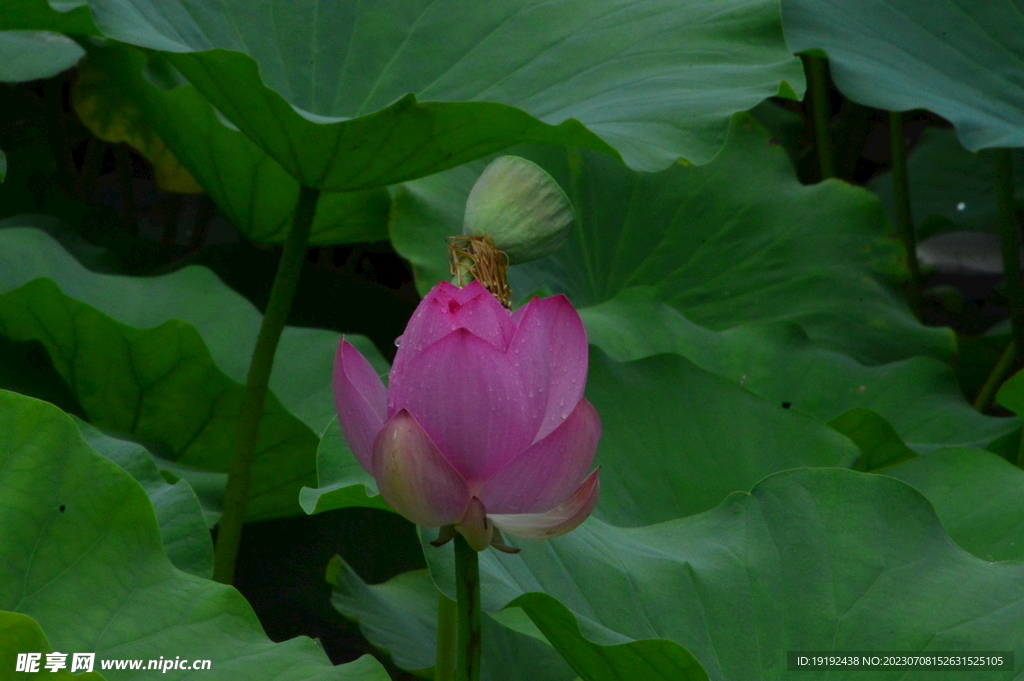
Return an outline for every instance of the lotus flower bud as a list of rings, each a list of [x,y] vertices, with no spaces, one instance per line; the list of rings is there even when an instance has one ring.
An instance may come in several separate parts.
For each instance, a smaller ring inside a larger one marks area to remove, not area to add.
[[[598,471],[590,471],[601,430],[598,414],[582,395],[587,373],[587,338],[580,318],[565,296],[535,299],[511,314],[477,281],[463,288],[442,281],[419,304],[403,335],[386,388],[365,358],[343,339],[335,361],[334,388],[338,417],[345,439],[360,464],[374,477],[385,500],[399,513],[423,527],[455,527],[477,551],[492,545],[503,549],[501,530],[514,537],[537,539],[556,537],[576,527],[590,514],[599,496]]]
[[[467,199],[464,222],[464,234],[470,236],[490,236],[499,250],[507,254],[510,264],[518,264],[543,258],[557,249],[567,238],[574,220],[574,213],[570,202],[558,183],[544,170],[532,162],[517,156],[503,156],[490,163],[475,184]]]

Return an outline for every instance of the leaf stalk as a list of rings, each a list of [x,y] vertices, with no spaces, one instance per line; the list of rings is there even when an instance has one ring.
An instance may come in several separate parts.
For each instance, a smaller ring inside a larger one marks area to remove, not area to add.
[[[810,55],[803,55],[802,58],[807,78],[813,129],[815,136],[816,153],[819,163],[820,180],[829,179],[835,177],[834,154],[829,125],[831,114],[831,101],[829,96],[826,73],[826,58]]]
[[[237,428],[234,454],[229,468],[223,515],[220,520],[214,558],[214,580],[228,585],[233,581],[242,527],[245,515],[259,428],[276,351],[296,291],[308,241],[321,190],[302,186],[277,271],[250,365]]]
[[[911,208],[904,124],[902,112],[889,112],[889,133],[891,166],[895,203],[897,228],[906,253],[906,260],[910,278],[907,294],[910,307],[919,318],[921,313],[920,276],[920,268],[916,253],[916,238]]]

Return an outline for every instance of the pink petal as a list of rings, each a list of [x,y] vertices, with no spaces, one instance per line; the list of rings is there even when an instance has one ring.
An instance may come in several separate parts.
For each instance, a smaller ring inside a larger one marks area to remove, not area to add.
[[[504,353],[465,329],[457,329],[422,352],[399,373],[393,374],[388,393],[389,414],[406,408],[417,420],[452,464],[470,484],[485,482],[495,471],[531,444],[534,431],[527,419],[528,405],[518,370]]]
[[[564,502],[577,488],[591,466],[601,432],[601,424],[597,412],[586,399],[581,399],[574,410],[566,420],[545,438],[535,443],[506,464],[487,481],[478,496],[490,512],[501,514],[542,513]]]
[[[402,371],[406,363],[432,344],[458,328],[466,328],[482,339],[486,340],[500,350],[506,350],[515,330],[515,326],[508,311],[482,285],[474,281],[462,290],[447,282],[441,282],[431,290],[418,306],[399,341],[399,346],[392,369],[392,375]]]
[[[375,442],[373,449],[373,473],[383,497],[393,509],[416,524],[426,527],[437,527],[454,523],[464,518],[470,499],[468,487],[461,475],[452,467],[412,416],[402,409],[385,424]]]
[[[517,322],[517,330],[509,346],[509,354],[522,363],[521,368],[524,383],[533,408],[530,416],[536,428],[534,442],[545,437],[567,418],[583,395],[587,375],[588,353],[586,334],[580,317],[564,295],[548,298],[531,300],[528,305],[516,311],[512,321]]]
[[[574,529],[588,517],[596,505],[599,495],[598,470],[595,470],[583,483],[571,497],[557,507],[544,513],[534,514],[492,514],[488,517],[498,529],[513,536],[526,539],[550,539],[565,534]]]
[[[373,472],[371,463],[373,443],[386,418],[386,388],[374,369],[364,357],[350,344],[342,338],[334,362],[333,387],[339,422],[347,444],[359,462],[368,472]]]

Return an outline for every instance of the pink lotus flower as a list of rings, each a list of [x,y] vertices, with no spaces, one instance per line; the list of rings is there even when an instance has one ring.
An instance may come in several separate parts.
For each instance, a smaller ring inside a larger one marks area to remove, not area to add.
[[[580,317],[564,296],[535,300],[511,314],[477,281],[462,289],[442,281],[421,302],[403,334],[386,389],[368,362],[347,342],[342,340],[335,360],[334,389],[339,420],[346,441],[362,466],[374,477],[386,502],[408,519],[424,527],[455,525],[475,550],[484,550],[492,541],[494,526],[518,538],[553,538],[574,529],[590,514],[598,498],[598,470],[588,474],[601,432],[600,420],[593,406],[582,396],[587,373],[587,340]]]

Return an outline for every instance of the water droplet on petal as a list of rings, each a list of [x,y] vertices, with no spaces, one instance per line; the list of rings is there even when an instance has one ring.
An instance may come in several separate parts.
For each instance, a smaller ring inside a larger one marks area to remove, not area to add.
[[[395,339],[394,343],[396,347],[400,347],[403,336],[400,336]]]

